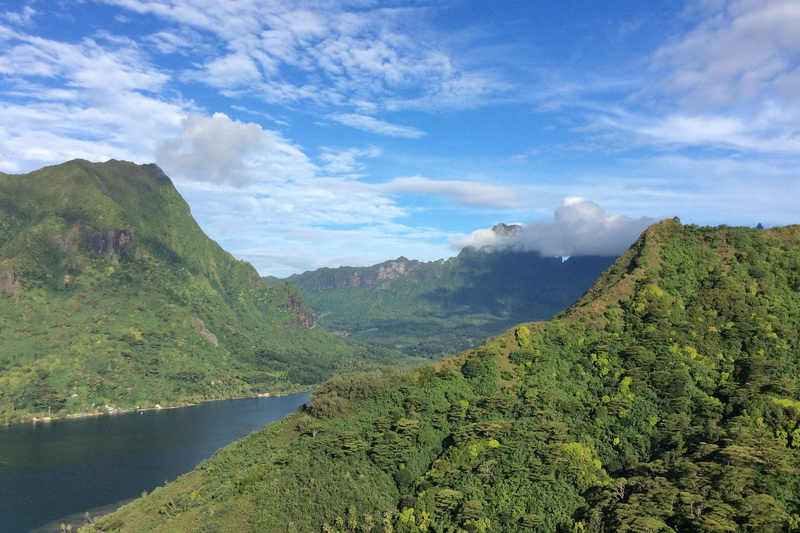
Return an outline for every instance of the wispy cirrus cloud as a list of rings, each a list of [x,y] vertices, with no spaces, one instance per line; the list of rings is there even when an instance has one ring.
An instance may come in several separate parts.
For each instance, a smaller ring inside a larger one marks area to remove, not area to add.
[[[800,119],[800,110],[796,112],[790,108],[778,108],[774,105],[766,104],[757,110],[728,110],[715,113],[711,111],[694,113],[683,109],[663,114],[632,110],[609,110],[595,120],[591,129],[584,130],[589,141],[577,144],[571,149],[580,150],[630,151],[643,145],[665,150],[685,149],[730,150],[745,153],[791,153],[800,154],[800,129],[794,119]]]
[[[366,115],[356,114],[332,114],[327,117],[332,120],[351,127],[365,131],[393,137],[418,138],[424,136],[425,132],[413,127],[397,125],[382,121]]]
[[[606,116],[607,124],[635,134],[628,140],[637,143],[651,143],[671,148],[720,148],[752,153],[789,152],[800,154],[800,93],[797,89],[800,85],[800,5],[790,0],[730,0],[706,5],[699,22],[684,34],[657,49],[649,59],[651,71],[657,78],[636,96],[646,104],[628,106],[625,112]]]
[[[86,39],[71,43],[56,41],[28,34],[8,26],[0,26],[0,74],[3,80],[0,107],[0,139],[5,148],[0,156],[0,168],[11,172],[77,157],[96,160],[111,157],[150,160],[160,133],[176,131],[182,117],[193,106],[178,95],[170,99],[159,95],[170,77],[148,62],[135,43],[126,39]]]
[[[258,264],[265,274],[327,264],[348,256],[356,238],[362,265],[368,255],[373,263],[412,250],[414,258],[438,258],[449,252],[444,231],[422,227],[429,225],[466,232],[528,213],[544,219],[565,195],[591,198],[615,213],[665,214],[703,223],[795,222],[800,145],[800,54],[798,8],[793,0],[716,0],[663,4],[637,1],[614,13],[589,3],[580,12],[530,3],[501,3],[489,10],[469,9],[475,3],[354,0],[89,0],[45,3],[41,0],[17,0],[0,9],[0,171],[26,171],[70,158],[157,160],[176,183],[203,227],[227,248],[277,260]],[[437,243],[442,255],[416,253]],[[293,243],[315,243],[300,252]]]
[[[791,0],[720,0],[711,2],[691,3],[685,7],[669,39],[641,57],[639,69],[613,73],[613,77],[583,72],[558,71],[564,79],[553,79],[551,85],[567,89],[543,93],[542,113],[561,113],[571,126],[571,142],[552,145],[566,150],[608,153],[630,152],[644,148],[662,151],[689,150],[711,152],[722,150],[737,153],[744,157],[782,153],[800,154],[800,34],[800,5]]]
[[[363,175],[358,173],[365,170],[364,158],[373,158],[381,155],[381,150],[375,146],[370,146],[366,148],[353,148],[341,149],[323,148],[323,152],[319,157],[322,164],[322,170],[326,173],[345,175],[352,178],[357,178]]]
[[[13,11],[8,11],[4,13],[0,13],[0,19],[4,19],[11,23],[19,25],[28,25],[32,21],[33,17],[37,12],[33,7],[25,5],[27,6],[22,6],[21,11],[17,12]]]
[[[785,128],[781,128],[780,122],[773,122],[769,125],[763,124],[760,120],[748,121],[743,116],[713,115],[698,115],[676,114],[649,121],[638,129],[638,133],[656,142],[671,146],[697,146],[716,147],[748,151],[771,152],[789,152],[800,153],[800,137],[796,136],[798,124],[784,124]],[[763,115],[769,113],[767,109],[762,109],[760,119],[765,119]],[[784,130],[778,133],[775,128]]]
[[[440,42],[441,34],[434,39],[420,22],[425,8],[411,6],[386,8],[356,0],[284,3],[243,0],[224,2],[197,0],[191,3],[177,3],[165,0],[98,0],[143,14],[151,14],[179,25],[210,33],[223,40],[223,47],[203,58],[194,58],[197,65],[187,72],[188,77],[219,89],[248,92],[273,103],[286,103],[307,100],[328,105],[350,104],[359,110],[366,103],[394,109],[446,107],[453,108],[469,107],[508,90],[510,85],[488,71],[473,71],[457,67]],[[154,37],[162,47],[171,44],[161,35]],[[411,130],[399,129],[397,135],[412,135]],[[379,128],[378,124],[361,125],[366,128]]]
[[[800,93],[796,90],[800,79],[800,65],[797,61],[797,54],[800,49],[800,7],[794,0],[734,0],[717,3],[717,9],[704,13],[701,22],[681,38],[658,49],[653,56],[652,63],[654,69],[668,73],[662,88],[680,95],[685,105],[706,109],[710,106],[722,108],[744,102],[778,98],[787,102],[800,103]]]
[[[532,206],[533,202],[525,196],[522,191],[516,188],[471,181],[451,180],[435,180],[419,176],[397,178],[382,184],[376,185],[376,188],[387,193],[434,195],[452,198],[459,205],[475,207],[511,209],[518,209]]]

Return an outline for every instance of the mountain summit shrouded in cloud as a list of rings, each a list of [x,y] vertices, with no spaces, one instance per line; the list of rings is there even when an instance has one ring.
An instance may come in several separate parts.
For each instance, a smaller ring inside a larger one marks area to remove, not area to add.
[[[536,251],[545,256],[584,256],[588,255],[607,256],[620,255],[656,219],[645,217],[635,219],[617,214],[609,214],[593,201],[577,197],[568,197],[557,209],[553,221],[542,221],[525,224],[503,225],[500,232],[495,228],[478,230],[454,243],[460,247],[470,247],[483,250],[501,250]],[[517,231],[507,231],[511,227],[515,227]]]

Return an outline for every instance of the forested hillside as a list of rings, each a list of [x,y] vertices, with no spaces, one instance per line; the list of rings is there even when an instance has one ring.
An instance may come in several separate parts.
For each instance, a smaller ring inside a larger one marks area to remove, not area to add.
[[[496,336],[519,322],[545,320],[565,309],[581,296],[586,290],[613,261],[615,257],[572,257],[565,261],[557,257],[543,257],[536,252],[485,252],[466,247],[457,257],[431,262],[422,262],[402,257],[369,267],[324,268],[280,280],[268,278],[271,283],[287,281],[298,287],[309,304],[316,312],[319,323],[331,331],[356,338],[377,346],[401,350],[410,355],[438,358],[473,348],[486,338]],[[512,231],[514,226],[497,225],[495,231]]]
[[[304,410],[222,450],[193,471],[97,522],[89,531],[186,532],[610,532],[626,531],[789,532],[800,528],[800,340],[800,226],[759,230],[738,227],[702,228],[667,220],[651,227],[572,308],[549,322],[522,324],[460,356],[396,377],[366,375],[354,380],[332,380],[314,393]]]
[[[238,261],[203,234],[180,195],[158,167],[114,161],[98,164],[78,160],[23,175],[0,175],[0,424],[24,420],[36,415],[60,416],[71,413],[120,408],[175,405],[207,399],[304,390],[334,374],[377,369],[392,363],[410,363],[401,353],[364,348],[329,335],[315,325],[314,315],[296,288],[286,283],[268,288],[250,264]]]

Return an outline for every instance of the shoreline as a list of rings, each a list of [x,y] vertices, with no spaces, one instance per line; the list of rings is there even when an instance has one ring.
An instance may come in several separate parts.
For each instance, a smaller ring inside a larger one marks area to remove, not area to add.
[[[71,514],[52,521],[37,527],[26,533],[62,533],[61,523],[65,526],[72,525],[72,532],[77,533],[87,526],[92,525],[94,521],[118,510],[122,507],[134,501],[139,498],[131,498],[100,506],[85,512]]]
[[[77,413],[68,414],[64,416],[59,416],[33,417],[27,420],[2,426],[0,426],[0,430],[18,425],[31,423],[35,425],[40,423],[47,424],[53,421],[62,420],[72,420],[104,416],[135,413],[149,411],[157,411],[171,409],[176,409],[195,406],[205,403],[211,402],[266,398],[275,398],[307,393],[313,392],[314,387],[299,391],[286,393],[260,393],[253,396],[240,396],[228,398],[220,398],[210,399],[178,405],[162,406],[159,403],[152,407],[134,408],[129,409],[123,408],[114,408],[111,410]]]

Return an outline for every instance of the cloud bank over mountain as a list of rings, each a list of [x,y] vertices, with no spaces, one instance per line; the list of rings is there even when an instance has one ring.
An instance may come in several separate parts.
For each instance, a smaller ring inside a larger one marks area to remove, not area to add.
[[[525,224],[516,224],[516,232],[499,232],[492,229],[481,229],[453,242],[459,247],[470,247],[483,250],[496,251],[500,250],[535,251],[544,256],[613,256],[622,254],[646,228],[658,220],[648,217],[632,218],[617,214],[609,214],[593,201],[577,197],[569,197],[556,209],[553,221],[541,221]]]

